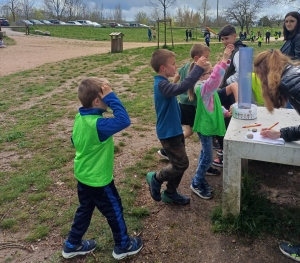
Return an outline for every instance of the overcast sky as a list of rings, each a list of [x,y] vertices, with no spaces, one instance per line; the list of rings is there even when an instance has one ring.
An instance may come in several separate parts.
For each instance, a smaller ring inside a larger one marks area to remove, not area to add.
[[[96,3],[100,6],[102,3],[105,9],[113,9],[116,5],[120,4],[122,9],[125,20],[134,20],[135,14],[139,11],[149,12],[149,14],[152,12],[151,7],[149,4],[149,0],[129,0],[125,1],[115,0],[95,0],[87,2],[91,3]],[[193,9],[197,9],[201,4],[202,1],[196,0],[187,0],[183,1],[181,0],[177,0],[174,5],[173,5],[167,9],[167,13],[175,14],[177,7],[182,7],[185,5]],[[271,6],[273,7],[268,6],[263,9],[263,14],[276,14],[280,13],[284,15],[290,11],[295,11],[292,7],[286,5],[284,6]],[[232,2],[231,0],[219,0],[219,14],[221,13],[222,9]],[[209,0],[209,4],[211,8],[211,13],[216,13],[217,7],[217,0]],[[151,1],[159,3],[157,0],[153,0]]]

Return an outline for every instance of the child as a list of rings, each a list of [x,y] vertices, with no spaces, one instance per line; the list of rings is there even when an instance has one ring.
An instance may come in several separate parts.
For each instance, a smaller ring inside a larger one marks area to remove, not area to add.
[[[0,48],[6,48],[6,45],[4,45],[3,39],[4,38],[0,37]]]
[[[236,29],[231,25],[225,25],[218,34],[221,36],[221,40],[225,47],[230,44],[234,44],[235,49],[234,49],[229,58],[230,62],[229,66],[226,70],[222,82],[220,86],[220,90],[218,90],[218,94],[220,98],[221,103],[228,111],[231,105],[235,103],[236,101],[233,94],[228,93],[228,89],[223,89],[232,83],[237,89],[237,85],[239,73],[239,48],[247,46],[241,42],[243,41],[237,40]],[[213,161],[213,165],[220,167],[223,167],[223,160],[222,156],[223,142],[224,136],[217,136],[217,138],[221,148],[220,152],[221,156]],[[225,125],[227,129],[231,118],[226,117],[225,120]]]
[[[89,226],[95,206],[105,216],[111,229],[114,239],[115,245],[113,251],[113,257],[118,260],[137,253],[140,251],[143,245],[142,241],[139,237],[133,238],[128,236],[125,222],[123,216],[123,209],[120,197],[114,183],[113,176],[114,144],[112,135],[122,130],[130,125],[130,119],[125,109],[120,101],[112,91],[109,83],[105,80],[94,77],[90,77],[81,82],[78,89],[78,95],[83,107],[81,107],[75,119],[72,136],[72,141],[76,150],[76,155],[74,161],[74,172],[75,176],[78,181],[78,196],[80,204],[76,212],[72,226],[63,248],[62,254],[64,258],[69,258],[79,255],[84,255],[92,251],[96,248],[96,242],[93,240],[81,240]],[[106,111],[109,106],[112,110],[115,118],[105,118],[101,115]]]
[[[234,44],[229,44],[225,49],[221,63],[216,65],[213,70],[211,66],[204,72],[195,86],[195,88],[197,99],[197,107],[195,121],[193,130],[196,131],[201,142],[202,147],[195,176],[194,177],[190,186],[193,192],[203,199],[208,199],[212,198],[212,188],[205,179],[206,172],[212,163],[213,161],[213,136],[215,135],[224,136],[226,131],[224,120],[224,116],[227,117],[232,115],[224,108],[222,108],[219,97],[216,91],[218,88],[225,73],[226,64],[234,48]],[[189,91],[189,95],[193,97],[193,89]]]
[[[276,31],[274,34],[275,43],[277,44],[278,42],[278,33]]]
[[[261,35],[259,35],[258,38],[258,47],[261,47],[261,44],[263,40]]]
[[[197,99],[190,100],[188,96],[187,92],[185,92],[179,96],[179,104],[181,112],[181,124],[184,125],[184,137],[185,139],[189,137],[193,134],[192,128],[193,128],[196,111]],[[190,69],[191,64],[194,63],[202,56],[206,57],[208,59],[210,51],[208,47],[202,44],[194,44],[190,51],[190,55],[194,62],[187,62],[183,67],[178,70],[179,75],[178,73],[175,77],[173,83],[177,83],[180,78],[181,83],[186,77]],[[207,172],[208,175],[221,175],[220,171],[211,167],[210,167]],[[157,152],[165,159],[169,159],[166,154],[163,148]]]
[[[189,167],[189,161],[185,149],[184,137],[181,124],[180,110],[176,96],[183,93],[194,86],[197,81],[204,71],[207,59],[204,57],[199,58],[195,64],[194,68],[187,77],[179,84],[172,84],[167,78],[174,77],[177,69],[174,52],[163,49],[159,49],[153,52],[151,60],[151,66],[158,74],[154,78],[154,100],[157,119],[156,126],[157,135],[170,161],[169,165],[158,172],[148,172],[146,179],[149,186],[151,196],[156,201],[172,202],[178,204],[186,205],[190,203],[190,199],[176,192],[185,170]],[[161,186],[163,182],[167,182],[166,189],[161,195]]]

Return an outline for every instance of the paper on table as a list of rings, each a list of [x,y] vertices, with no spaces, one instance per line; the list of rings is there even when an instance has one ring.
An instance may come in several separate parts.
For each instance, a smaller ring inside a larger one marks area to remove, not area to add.
[[[281,138],[277,139],[273,139],[262,137],[259,132],[248,132],[247,134],[253,134],[253,139],[251,139],[247,138],[247,135],[244,137],[248,140],[251,140],[260,142],[265,143],[277,145],[284,145],[285,143],[285,141]]]

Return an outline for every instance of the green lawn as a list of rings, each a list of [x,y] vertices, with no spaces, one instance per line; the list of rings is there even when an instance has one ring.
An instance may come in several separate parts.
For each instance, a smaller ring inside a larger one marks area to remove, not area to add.
[[[90,76],[106,77],[113,85],[117,83],[122,89],[117,92],[135,123],[130,129],[138,131],[147,131],[148,127],[154,127],[156,122],[153,107],[153,78],[155,74],[149,65],[151,54],[156,48],[150,47],[127,50],[122,53],[97,55],[46,64],[35,69],[21,72],[0,78],[0,87],[1,97],[0,108],[2,121],[0,125],[0,150],[2,155],[3,167],[0,172],[0,211],[0,229],[9,233],[22,232],[23,241],[29,244],[45,237],[50,237],[53,232],[58,233],[64,240],[70,228],[76,208],[78,204],[76,193],[76,180],[74,179],[72,161],[74,157],[74,151],[70,142],[71,125],[66,127],[65,123],[72,123],[77,110],[78,101],[77,94],[77,84],[83,77]],[[135,207],[136,197],[141,188],[141,183],[145,176],[145,172],[150,169],[155,170],[159,164],[154,155],[158,149],[152,148],[138,154],[136,164],[124,167],[124,177],[118,186],[124,206],[124,212],[130,233],[141,231],[143,222],[141,219],[149,214],[147,207]],[[90,227],[86,237],[96,239],[101,246],[95,250],[95,255],[99,262],[115,262],[111,256],[111,250],[113,243],[110,231],[105,220],[99,213],[95,213]],[[189,51],[192,44],[175,45],[177,64],[181,67],[189,58]],[[89,36],[84,30],[94,35],[107,36],[111,29],[83,28],[81,33],[77,32],[78,38],[83,39]],[[210,60],[214,63],[219,60],[224,49],[223,45],[218,43],[211,46]],[[255,54],[263,50],[279,47],[279,45],[264,45],[259,49],[256,44],[248,44],[255,48]],[[141,37],[138,32],[147,34],[142,29],[132,30],[126,28],[125,35],[134,34],[136,38]],[[114,147],[116,152],[126,151],[126,143],[120,143]],[[75,28],[66,28],[65,34],[70,33],[69,37],[74,37]],[[131,138],[130,130],[119,135],[125,138]],[[93,262],[93,258],[90,254],[85,262]],[[59,251],[50,262],[61,262],[53,260],[59,257]],[[55,31],[53,26],[53,35]]]

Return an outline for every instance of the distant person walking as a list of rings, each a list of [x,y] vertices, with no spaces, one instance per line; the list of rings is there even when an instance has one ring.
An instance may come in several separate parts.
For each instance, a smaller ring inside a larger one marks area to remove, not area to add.
[[[187,28],[186,30],[186,42],[188,42],[189,34],[189,30]]]
[[[155,41],[156,37],[156,30],[157,29],[153,28],[152,33],[153,38]]]
[[[150,27],[148,27],[148,41],[151,41],[152,39],[152,32]]]
[[[190,28],[189,33],[190,42],[192,39],[192,30]]]
[[[205,41],[207,46],[209,47],[210,43],[210,34],[207,32],[205,35]]]
[[[268,29],[265,35],[266,37],[266,43],[269,44],[270,42],[270,38],[271,34],[269,30]]]

